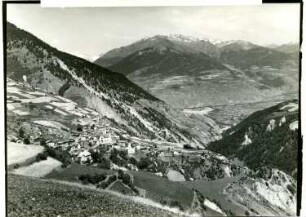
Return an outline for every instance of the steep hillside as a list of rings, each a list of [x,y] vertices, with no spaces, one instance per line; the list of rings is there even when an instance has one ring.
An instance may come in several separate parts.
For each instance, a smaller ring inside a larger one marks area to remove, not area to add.
[[[296,191],[296,181],[290,176],[276,169],[260,168],[262,169],[257,170],[255,174],[246,176],[239,179],[238,181],[228,184],[222,192],[227,195],[228,199],[238,204],[242,207],[246,209],[244,215],[249,216],[296,216],[296,206],[297,202]]]
[[[27,32],[19,29],[8,22],[7,27],[7,73],[8,77],[17,81],[25,81],[33,87],[42,89],[48,93],[58,94],[74,101],[80,106],[85,106],[93,109],[110,119],[127,128],[130,134],[144,138],[165,140],[175,142],[205,143],[209,141],[214,137],[218,135],[218,131],[208,135],[204,132],[197,130],[196,125],[182,114],[173,110],[167,105],[128,80],[123,75],[98,66],[87,61],[59,51],[51,47],[39,39]],[[167,138],[163,137],[164,131],[168,131]],[[206,126],[207,132],[211,127],[207,123]],[[200,124],[202,127],[206,123],[201,122]]]
[[[213,142],[208,145],[208,149],[229,157],[237,157],[246,163],[250,168],[255,169],[263,166],[267,166],[281,170],[292,176],[296,177],[297,169],[298,132],[299,125],[298,116],[298,100],[294,100],[281,103],[275,106],[254,113],[240,123],[224,132],[223,138],[221,140]]]

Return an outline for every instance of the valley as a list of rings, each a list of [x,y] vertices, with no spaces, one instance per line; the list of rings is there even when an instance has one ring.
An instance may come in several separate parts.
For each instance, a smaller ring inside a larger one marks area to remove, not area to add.
[[[295,215],[297,204],[297,161],[299,117],[297,94],[298,71],[290,54],[239,41],[215,45],[207,41],[181,37],[170,38],[159,36],[141,40],[137,46],[116,49],[108,53],[95,64],[55,49],[28,32],[7,23],[7,40],[6,108],[7,126],[8,216],[185,216],[230,216]],[[268,55],[266,60],[253,59],[259,52]],[[241,55],[249,55],[244,63],[237,62]]]
[[[248,168],[244,166],[235,159],[229,160],[223,156],[204,149],[196,149],[183,144],[154,140],[143,139],[123,133],[117,125],[95,111],[85,107],[79,107],[72,101],[55,94],[50,94],[31,87],[26,84],[8,80],[7,84],[8,98],[7,104],[8,112],[9,140],[7,145],[9,150],[8,167],[14,178],[31,182],[32,178],[17,178],[21,175],[28,177],[39,177],[49,180],[59,180],[58,184],[53,185],[66,189],[65,182],[74,183],[80,186],[92,186],[91,191],[112,191],[119,192],[119,197],[126,195],[145,197],[158,204],[163,204],[170,209],[170,213],[177,215],[176,209],[181,209],[193,216],[199,213],[210,215],[231,214],[243,215],[251,210],[247,206],[238,203],[233,199],[225,199],[225,188],[248,174]],[[99,180],[92,184],[81,177],[96,177],[99,173],[101,177],[112,176],[119,171],[130,175],[131,184],[127,185],[122,183],[118,177],[104,188]],[[192,206],[198,196],[208,207]],[[31,190],[33,197],[37,197],[36,190]],[[61,213],[56,210],[51,213]],[[40,180],[35,180],[39,185]],[[141,216],[146,215],[141,211]],[[59,200],[58,195],[55,200]],[[193,189],[197,189],[198,193]]]

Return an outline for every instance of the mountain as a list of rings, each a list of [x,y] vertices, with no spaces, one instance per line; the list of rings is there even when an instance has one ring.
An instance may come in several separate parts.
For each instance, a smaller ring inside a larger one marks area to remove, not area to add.
[[[281,103],[269,108],[254,113],[238,124],[224,132],[222,139],[209,144],[207,148],[212,151],[219,153],[231,158],[235,158],[236,157],[252,169],[256,169],[265,166],[278,169],[294,177],[297,175],[297,160],[299,119],[298,102],[297,100],[292,100]]]
[[[256,45],[250,42],[241,40],[232,40],[230,41],[223,41],[215,44],[221,51],[222,52],[228,50],[250,50],[250,49],[258,47],[258,45]]]
[[[280,97],[287,94],[297,93],[298,83],[298,60],[297,56],[254,44],[250,42],[239,40],[220,42],[214,43],[209,40],[205,40],[179,35],[164,36],[158,35],[152,37],[146,38],[126,46],[109,51],[95,61],[96,64],[107,68],[113,71],[124,74],[129,79],[137,84],[149,92],[153,95],[178,108],[194,107],[199,105],[207,105],[236,104],[234,103],[261,101],[271,98]]]
[[[260,46],[247,41],[239,40],[224,41],[222,42],[214,43],[209,40],[202,40],[188,36],[178,35],[171,35],[167,36],[157,35],[156,36],[145,38],[130,45],[111,50],[103,55],[94,62],[97,64],[106,67],[112,66],[120,63],[125,58],[134,53],[150,48],[159,51],[162,55],[162,51],[167,50],[173,50],[180,53],[205,54],[210,57],[221,63],[225,63],[230,64],[238,68],[242,69],[250,67],[254,65],[259,66],[268,66],[279,67],[279,64],[285,61],[291,60],[289,53],[298,51],[298,44],[288,44],[272,48]],[[124,74],[130,74],[126,72],[121,72]]]
[[[194,38],[181,35],[169,35],[171,36],[155,35],[157,36],[145,38],[130,45],[111,50],[103,55],[94,62],[97,64],[106,67],[117,63],[124,58],[136,52],[149,48],[156,48],[157,50],[161,50],[169,48],[178,51],[187,51],[194,54],[197,53],[203,53],[203,49],[207,55],[212,56],[217,56],[217,49],[213,44],[206,40],[202,40]]]
[[[254,65],[257,66],[270,66],[274,68],[279,68],[284,62],[288,61],[289,57],[287,54],[281,52],[275,51],[271,49],[257,46],[249,49],[245,49],[242,47],[235,44],[230,44],[222,48],[220,59],[223,62],[232,65],[241,69],[245,69],[250,67]]]
[[[299,50],[299,45],[296,43],[287,43],[289,44],[278,45],[271,47],[271,48],[280,52],[291,54],[298,54],[300,49]]]
[[[150,47],[133,53],[128,56],[119,62],[108,68],[114,71],[119,72],[130,77],[135,76],[158,76],[162,77],[177,76],[181,76],[186,75],[187,71],[190,76],[195,75],[199,75],[199,72],[208,70],[217,69],[226,69],[223,65],[212,59],[207,55],[203,53],[194,53],[184,52],[180,51],[175,48],[167,47]],[[189,71],[190,69],[196,67],[196,71]]]
[[[39,88],[48,93],[58,94],[75,102],[80,106],[88,107],[96,111],[125,128],[129,134],[143,138],[175,142],[189,142],[197,144],[205,143],[217,136],[219,132],[214,131],[210,124],[201,121],[196,123],[188,118],[182,113],[172,110],[167,104],[148,93],[121,74],[114,72],[53,48],[31,34],[18,28],[12,24],[7,23],[7,76],[16,81],[22,81],[26,80],[32,87]],[[212,134],[206,132],[212,132]]]

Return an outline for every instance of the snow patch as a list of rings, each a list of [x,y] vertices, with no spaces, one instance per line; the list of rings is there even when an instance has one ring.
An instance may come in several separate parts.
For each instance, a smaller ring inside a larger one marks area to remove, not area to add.
[[[55,108],[49,105],[45,105],[45,108],[53,110],[51,109],[53,109]]]
[[[266,129],[266,131],[271,132],[275,127],[275,120],[273,119],[271,119]]]
[[[167,178],[171,181],[177,182],[186,181],[183,175],[177,171],[170,169],[169,170],[167,174]]]
[[[224,214],[223,212],[218,205],[211,201],[206,198],[205,199],[203,203],[206,207],[208,207],[213,210],[214,210],[219,213]]]
[[[67,129],[67,127],[66,127],[60,123],[55,121],[38,120],[37,120],[34,120],[36,121],[32,121],[35,123],[46,127],[50,127],[58,129],[63,129],[61,128]]]
[[[65,116],[69,114],[65,112],[58,109],[55,109],[54,112],[56,112],[60,114]]]
[[[227,177],[231,177],[231,170],[229,166],[227,165],[223,167],[223,170]]]
[[[241,145],[246,146],[252,143],[252,140],[249,138],[247,132],[245,135],[245,138]]]
[[[142,124],[149,130],[154,132],[154,130],[151,123],[146,120],[138,114],[139,113],[135,110],[136,109],[130,106],[128,106],[131,113],[133,115],[138,119],[139,119]]]
[[[184,109],[183,112],[189,114],[205,115],[206,115],[212,111],[213,111],[213,109],[209,107],[206,107],[201,110],[189,109]]]
[[[32,103],[36,104],[41,103],[47,103],[52,101],[54,99],[50,97],[36,97],[38,98],[28,99],[21,99],[22,103]]]
[[[13,112],[18,115],[23,116],[31,114],[27,111],[18,110],[14,110]]]
[[[57,58],[57,61],[62,69],[68,72],[72,77],[86,88],[89,92],[102,97],[106,99],[109,99],[109,97],[105,94],[101,92],[96,91],[95,89],[90,86],[86,84],[83,78],[79,77],[74,73],[76,72],[71,71],[64,62]]]
[[[164,175],[160,172],[156,172],[158,173],[153,173],[156,175],[162,177]]]
[[[15,109],[15,106],[12,104],[7,104],[7,109],[10,110],[10,111]]]
[[[290,112],[293,112],[298,110],[298,104],[296,103],[290,103],[280,108],[280,110],[286,110]]]
[[[41,92],[35,91],[31,91],[27,93],[33,95],[45,96],[46,94]]]
[[[282,126],[285,122],[286,124],[286,117],[284,116],[280,119],[279,126]]]
[[[214,156],[216,158],[224,162],[227,162],[228,160],[225,156],[218,154]]]
[[[290,130],[294,131],[298,129],[299,125],[298,127],[299,123],[298,121],[295,121],[293,122],[289,125]]]

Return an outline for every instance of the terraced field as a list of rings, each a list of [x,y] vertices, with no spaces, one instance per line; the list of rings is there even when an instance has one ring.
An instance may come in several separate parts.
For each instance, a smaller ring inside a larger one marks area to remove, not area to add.
[[[66,217],[70,216],[77,217],[89,217],[136,216],[178,216],[170,212],[151,206],[139,204],[127,199],[118,197],[107,192],[96,191],[86,188],[82,188],[78,186],[67,185],[62,183],[15,175],[10,174],[8,176],[7,191],[8,189],[7,207],[8,217],[27,217],[31,216],[42,217],[52,217],[57,216]]]

